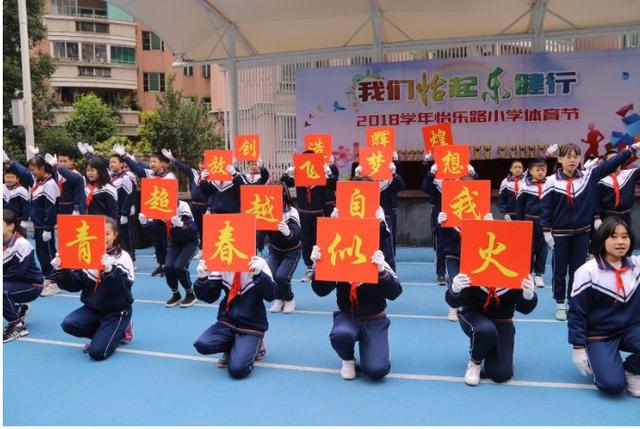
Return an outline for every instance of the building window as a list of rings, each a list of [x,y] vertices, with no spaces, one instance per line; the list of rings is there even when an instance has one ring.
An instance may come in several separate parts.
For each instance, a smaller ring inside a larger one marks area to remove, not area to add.
[[[329,66],[329,60],[320,60],[313,62],[306,62],[286,64],[280,66],[278,72],[278,76],[279,90],[282,92],[291,92],[295,91],[295,87],[296,71],[300,69],[320,68]]]
[[[99,19],[106,19],[107,17],[107,10],[105,9],[99,9],[84,7],[78,7],[78,15],[84,17]]]
[[[78,67],[78,76],[89,77],[104,77],[111,78],[111,68],[87,67]]]
[[[185,77],[189,77],[193,76],[193,67],[191,66],[186,66],[188,67],[183,67],[183,74]]]
[[[211,98],[209,97],[204,97],[202,100],[205,105],[207,106],[209,111],[211,110]]]
[[[105,23],[101,23],[81,21],[76,21],[75,26],[76,24],[76,31],[81,32],[109,33],[109,24]]]
[[[143,87],[145,92],[156,91],[165,92],[165,73],[143,73]]]
[[[164,44],[162,40],[155,33],[151,32],[143,31],[142,34],[142,42],[143,50],[155,50],[164,51]]]
[[[111,46],[111,63],[118,64],[135,64],[135,48],[126,47],[120,46]]]
[[[79,61],[79,54],[78,43],[72,42],[54,42],[53,56],[59,60],[74,61]]]
[[[82,43],[82,61],[87,62],[107,63],[107,48],[105,44]]]
[[[210,65],[208,64],[206,64],[201,66],[201,74],[203,78],[210,78]]]
[[[296,118],[294,114],[289,114],[277,113],[275,117],[276,121],[276,128],[277,132],[278,146],[276,150],[278,159],[285,159],[291,156],[296,150]]]

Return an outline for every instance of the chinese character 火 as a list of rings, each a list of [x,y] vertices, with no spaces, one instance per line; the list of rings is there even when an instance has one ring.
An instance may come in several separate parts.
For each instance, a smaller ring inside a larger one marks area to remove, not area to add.
[[[490,240],[486,249],[478,248],[478,254],[482,257],[483,261],[482,265],[476,269],[472,271],[472,274],[476,274],[485,271],[491,263],[506,277],[516,277],[517,273],[507,268],[494,258],[493,257],[503,252],[506,248],[505,244],[498,242],[494,248],[495,236],[494,232],[487,232]]]

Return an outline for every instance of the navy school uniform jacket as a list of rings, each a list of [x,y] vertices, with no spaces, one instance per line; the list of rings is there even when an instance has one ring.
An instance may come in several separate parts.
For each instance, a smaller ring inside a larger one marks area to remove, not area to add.
[[[471,286],[462,290],[459,294],[455,294],[449,287],[445,293],[445,299],[449,306],[453,308],[457,308],[460,313],[471,312],[480,313],[494,320],[505,320],[512,319],[515,311],[525,314],[531,313],[537,305],[537,296],[534,292],[534,296],[530,301],[523,298],[521,289],[494,288],[493,292],[490,288]]]
[[[329,214],[332,209],[336,204],[336,200],[337,182],[339,178],[339,171],[337,167],[333,164],[328,164],[331,171],[331,177],[336,179],[331,181],[327,180],[327,205],[331,207]]]
[[[92,215],[103,215],[111,218],[117,221],[119,220],[118,195],[115,187],[109,183],[99,188],[95,188],[93,191],[92,197],[87,206],[87,214]],[[91,191],[88,185],[85,189],[86,202]]]
[[[168,236],[168,241],[170,246],[176,246],[180,247],[185,244],[191,243],[197,245],[199,241],[198,236],[198,229],[189,206],[186,202],[179,200],[176,215],[180,217],[184,224],[182,227],[175,227],[170,221],[166,221],[166,225],[171,227],[170,228]],[[152,227],[152,222],[148,222],[143,226],[146,228]]]
[[[615,172],[605,177],[598,182],[598,186],[600,214],[603,218],[606,215],[624,212],[629,212],[636,200],[635,191],[635,184],[640,178],[640,168],[628,169],[623,170],[618,173]],[[619,188],[619,199],[617,207],[616,202],[613,178],[616,174]]]
[[[27,239],[16,233],[13,236],[3,249],[3,282],[20,282],[41,285],[43,282],[43,276],[39,266],[35,263],[34,249]]]
[[[574,234],[588,231],[593,221],[599,206],[599,198],[597,190],[597,183],[603,178],[613,172],[631,156],[631,150],[624,150],[613,158],[587,171],[581,171],[577,170],[574,174],[572,186],[573,201],[569,201],[567,191],[568,177],[560,170],[547,178],[543,192],[541,224],[545,232],[550,231],[558,235]]]
[[[258,276],[245,271],[240,274],[240,290],[227,308],[227,301],[235,273],[231,272],[211,272],[207,278],[199,278],[194,285],[194,291],[197,298],[208,303],[216,302],[224,290],[225,296],[220,303],[217,317],[218,321],[228,324],[235,328],[256,331],[261,334],[268,330],[268,323],[263,300],[272,301],[275,297],[277,287],[267,265]]]
[[[432,229],[434,229],[438,226],[437,221],[438,214],[441,210],[442,188],[442,179],[436,179],[430,170],[434,162],[428,162],[423,164],[425,169],[421,186],[421,190],[430,196],[430,201],[432,205],[431,217],[432,223]]]
[[[207,203],[210,192],[205,180],[202,180],[200,171],[193,168],[178,159],[175,159],[175,166],[188,178],[191,194],[192,202],[199,203]]]
[[[406,185],[402,177],[398,174],[394,174],[391,180],[386,180],[381,182],[380,199],[380,203],[386,215],[390,215],[397,206],[397,197],[398,193],[406,188]]]
[[[84,191],[85,185],[85,178],[75,169],[71,170],[64,167],[57,167],[57,179],[60,190],[60,197],[58,211],[59,214],[72,214],[75,207],[79,213],[85,213],[86,208],[85,203],[85,195]]]
[[[137,177],[142,178],[154,178],[173,179],[177,179],[174,173],[170,171],[166,170],[161,174],[158,175],[153,172],[154,171],[146,167],[146,165],[142,163],[138,163],[134,161],[128,156],[124,156],[123,159],[129,168]]]
[[[611,337],[632,326],[640,324],[640,295],[638,288],[640,281],[640,256],[633,256],[623,259],[622,266],[628,270],[621,274],[622,281],[621,290],[617,286],[617,277],[612,266],[601,255],[589,260],[578,269],[575,273],[568,314],[569,343],[578,346],[585,345],[588,337]]]
[[[270,175],[267,169],[263,167],[260,167],[260,172],[257,174],[252,174],[248,173],[244,174],[244,179],[246,184],[251,185],[265,185],[269,181]]]
[[[29,188],[33,185],[35,181],[34,177],[26,167],[16,161],[10,161],[9,168],[16,172],[18,175],[20,183],[27,188]]]
[[[383,312],[386,307],[386,299],[394,300],[402,293],[402,289],[399,279],[390,267],[386,265],[385,270],[379,275],[377,284],[362,283],[358,283],[356,290],[357,300],[350,299],[351,290],[352,284],[347,282],[324,281],[316,280],[315,275],[311,285],[313,290],[317,295],[322,297],[328,295],[335,289],[338,289],[336,295],[338,308],[342,312],[349,314],[357,318],[366,318],[375,316]]]
[[[22,221],[27,221],[29,216],[30,196],[29,191],[19,183],[17,183],[11,188],[5,183],[3,186],[3,209],[8,209],[15,213],[20,219]]]
[[[211,213],[240,213],[241,195],[240,187],[246,183],[242,174],[236,172],[231,181],[203,181],[202,183],[209,195],[208,202],[208,207]]]
[[[516,200],[515,220],[530,220],[539,223],[542,212],[542,199],[546,178],[541,182],[535,182],[532,177],[527,177],[524,182],[520,187]]]
[[[282,175],[280,181],[285,183],[288,188],[296,188],[296,198],[298,209],[302,215],[310,212],[316,214],[330,215],[335,203],[335,196],[332,201],[330,187],[336,187],[337,177],[332,174],[326,181],[326,186],[310,186],[312,187],[300,186],[296,187],[295,183],[295,179],[288,175]]]
[[[301,226],[298,211],[292,207],[287,211],[283,211],[283,220],[288,226],[290,230],[289,236],[284,236],[280,231],[268,231],[270,248],[281,252],[293,250],[299,248],[301,244]]]
[[[502,180],[499,191],[499,208],[501,213],[505,215],[507,214],[513,218],[516,214],[516,199],[519,193],[521,187],[525,181],[523,176],[517,178],[510,173],[507,177]]]
[[[56,217],[58,213],[57,209],[60,196],[60,191],[58,185],[53,177],[51,176],[36,182],[31,189],[31,194],[30,217],[35,227],[47,231],[53,231],[56,224]]]
[[[134,204],[134,199],[135,185],[128,174],[123,171],[119,173],[111,175],[111,184],[116,189],[117,195],[118,215],[128,217],[131,215]],[[119,221],[119,217],[114,219]]]
[[[134,269],[132,260],[126,251],[119,249],[112,249],[107,252],[115,258],[114,265],[110,272],[101,272],[99,282],[97,282],[98,274],[97,270],[55,270],[51,276],[61,288],[71,292],[81,291],[80,301],[89,308],[102,313],[108,313],[130,309],[134,300],[131,291],[134,280]]]

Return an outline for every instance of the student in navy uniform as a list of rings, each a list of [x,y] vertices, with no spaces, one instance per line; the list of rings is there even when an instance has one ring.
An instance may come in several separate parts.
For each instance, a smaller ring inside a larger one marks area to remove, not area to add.
[[[398,156],[396,150],[393,153],[393,161],[389,166],[392,173],[392,179],[380,181],[380,204],[384,210],[387,224],[390,227],[392,239],[394,256],[395,255],[397,244],[397,212],[398,202],[397,194],[405,189],[406,185],[403,179],[397,172],[397,166]]]
[[[337,182],[339,178],[339,172],[338,168],[334,165],[334,157],[332,154],[328,159],[328,166],[331,172],[332,177],[336,178],[334,180],[328,181],[326,188],[325,216],[329,216],[333,210],[336,206],[336,202]]]
[[[556,304],[555,319],[563,321],[568,317],[565,302],[568,284],[569,294],[573,280],[573,275],[576,269],[586,261],[590,238],[590,231],[599,204],[598,200],[597,183],[603,178],[613,172],[629,158],[634,150],[640,149],[640,143],[636,143],[609,160],[588,170],[582,171],[578,169],[581,151],[577,144],[568,144],[560,146],[558,161],[561,167],[555,174],[548,177],[543,191],[541,223],[546,243],[553,251],[553,293]],[[569,275],[569,283],[566,282],[567,270]]]
[[[269,311],[274,312],[292,313],[295,309],[294,295],[291,286],[291,279],[300,259],[302,250],[300,221],[298,212],[292,205],[292,201],[287,186],[281,182],[283,203],[283,219],[278,225],[278,231],[268,231],[269,240],[267,262],[277,287],[275,299]]]
[[[225,296],[219,305],[217,322],[202,333],[193,345],[199,353],[204,355],[223,353],[223,357],[218,360],[218,367],[227,369],[231,377],[238,379],[248,376],[253,368],[254,361],[262,360],[266,354],[263,337],[268,329],[268,323],[264,304],[264,300],[271,301],[275,298],[276,286],[266,261],[254,255],[249,262],[249,272],[207,272],[205,259],[201,260],[197,268],[198,278],[195,285],[195,293],[198,298],[208,303],[215,303],[224,290]]]
[[[160,153],[155,153],[150,156],[149,165],[147,169],[144,164],[135,162],[126,152],[125,148],[118,144],[113,146],[113,151],[122,158],[131,171],[139,178],[160,178],[170,180],[177,180],[176,175],[168,170],[169,161],[165,156]],[[151,234],[155,249],[155,254],[158,265],[151,274],[153,276],[164,276],[164,267],[166,259],[167,243],[167,234],[168,226],[163,220],[152,220],[151,229]]]
[[[270,175],[268,170],[264,167],[261,158],[256,161],[249,163],[249,172],[244,174],[244,180],[246,185],[265,185],[268,183]],[[256,231],[256,245],[259,255],[263,250],[267,231]]]
[[[522,289],[502,288],[471,287],[471,279],[464,273],[458,273],[453,279],[452,283],[445,293],[445,299],[450,306],[458,308],[458,318],[463,331],[471,339],[470,357],[464,377],[465,383],[471,386],[476,386],[480,383],[482,365],[484,361],[484,371],[481,375],[499,383],[506,382],[513,377],[513,359],[515,332],[513,321],[513,315],[515,311],[525,314],[531,313],[537,304],[537,298],[532,277],[523,279],[521,283]]]
[[[516,199],[525,180],[523,173],[524,169],[522,161],[518,160],[512,160],[510,167],[510,174],[502,180],[499,190],[499,207],[500,211],[503,215],[505,220],[510,220],[516,216]]]
[[[28,221],[29,215],[30,195],[28,189],[20,183],[20,173],[13,167],[9,165],[4,170],[3,199],[3,209],[11,210],[22,222]],[[5,164],[8,164],[8,158],[5,152]],[[22,167],[27,173],[26,168]]]
[[[106,163],[98,158],[95,158],[88,161],[86,169],[86,177],[85,198],[86,213],[90,215],[103,215],[109,217],[117,222],[119,219],[118,194],[116,189],[111,183],[111,179],[108,172]]]
[[[589,260],[576,271],[570,301],[568,320],[569,343],[573,345],[572,361],[583,375],[592,375],[596,387],[602,391],[611,394],[619,394],[626,388],[630,395],[640,398],[640,290],[640,256],[632,256],[635,240],[629,225],[622,219],[614,216],[606,219],[595,233],[591,245],[591,252],[595,257]],[[619,351],[631,353],[622,361]]]
[[[54,232],[57,221],[57,209],[60,196],[60,190],[53,176],[55,170],[46,162],[44,156],[38,155],[28,161],[28,168],[36,180],[31,189],[30,217],[33,223],[36,254],[44,276],[44,286],[41,296],[45,297],[59,293],[61,289],[49,278],[52,270],[51,261],[55,256],[56,248]]]
[[[359,343],[360,366],[363,373],[373,380],[380,380],[390,372],[391,365],[389,354],[388,330],[390,322],[385,313],[387,299],[394,300],[403,292],[399,279],[387,263],[381,250],[375,251],[370,261],[378,267],[378,282],[374,284],[325,281],[315,280],[315,264],[321,259],[324,249],[314,246],[311,257],[314,264],[314,276],[311,283],[313,291],[319,296],[326,296],[336,289],[337,304],[339,309],[333,316],[333,325],[329,337],[332,346],[342,360],[341,375],[344,380],[356,379],[355,344]]]
[[[600,215],[600,220],[602,221],[611,216],[620,216],[628,225],[632,226],[631,211],[636,200],[635,191],[635,185],[640,179],[640,168],[621,169],[620,166],[616,171],[605,177],[598,182],[598,186]],[[616,156],[618,152],[614,150],[610,150],[604,155],[604,159],[608,160]]]
[[[80,270],[60,269],[60,259],[57,255],[53,262],[55,269],[53,275],[64,289],[73,292],[81,292],[80,299],[83,305],[66,316],[62,322],[61,327],[67,333],[76,337],[91,339],[83,350],[96,360],[104,360],[114,352],[118,344],[131,342],[133,338],[131,323],[133,297],[131,291],[134,280],[134,272],[133,263],[128,253],[118,245],[118,223],[107,216],[106,220],[105,236],[106,252],[101,258],[104,269],[100,271],[94,270]]]
[[[39,297],[42,290],[43,276],[41,271],[35,262],[34,249],[25,237],[25,230],[20,225],[20,218],[10,210],[3,210],[3,315],[8,324],[3,333],[3,343],[28,335],[29,331],[26,326],[26,318],[30,310],[28,303],[33,301]]]
[[[76,168],[74,157],[71,152],[61,151],[57,156],[54,175],[60,188],[60,198],[58,210],[58,214],[62,214],[85,213],[86,208],[84,191],[85,185],[85,181],[83,176]]]
[[[431,219],[432,241],[434,250],[436,254],[436,266],[437,284],[443,286],[447,285],[444,245],[442,242],[444,238],[442,228],[437,220],[438,216],[441,211],[442,187],[442,179],[436,179],[435,176],[437,169],[433,161],[433,157],[431,153],[426,153],[424,159],[424,174],[421,186],[421,190],[430,196],[431,208]]]
[[[542,199],[547,169],[546,159],[542,158],[538,158],[530,163],[529,168],[529,174],[520,186],[515,205],[515,215],[512,219],[516,220],[533,221],[531,272],[535,274],[534,281],[536,287],[545,287],[543,276],[545,269],[548,250],[548,247],[545,241],[540,221],[540,217],[542,213]]]
[[[225,168],[226,171],[233,179],[221,181],[219,180],[204,181],[203,185],[206,191],[209,195],[207,213],[219,214],[226,213],[239,213],[241,204],[240,195],[240,187],[246,183],[243,175],[232,165],[228,164]]]
[[[171,218],[171,229],[169,233],[169,243],[167,251],[165,270],[166,280],[167,284],[171,290],[172,295],[165,303],[165,307],[173,307],[178,304],[183,308],[190,307],[197,302],[193,289],[188,268],[191,261],[197,252],[199,243],[197,226],[194,220],[188,204],[183,201],[178,201],[177,214]],[[146,217],[141,213],[139,216],[141,224],[145,227],[148,223]],[[178,286],[178,282],[185,290],[185,298],[182,299]]]

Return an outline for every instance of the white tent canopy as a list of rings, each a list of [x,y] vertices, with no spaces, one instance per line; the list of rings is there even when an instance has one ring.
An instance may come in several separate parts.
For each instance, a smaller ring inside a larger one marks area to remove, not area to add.
[[[228,59],[242,60],[258,56],[340,50],[370,46],[376,57],[386,47],[436,40],[467,40],[504,35],[532,35],[535,47],[536,39],[543,40],[544,33],[605,28],[637,28],[640,24],[640,0],[341,0],[108,0],[128,12],[155,31],[181,60],[193,62],[218,62]]]

